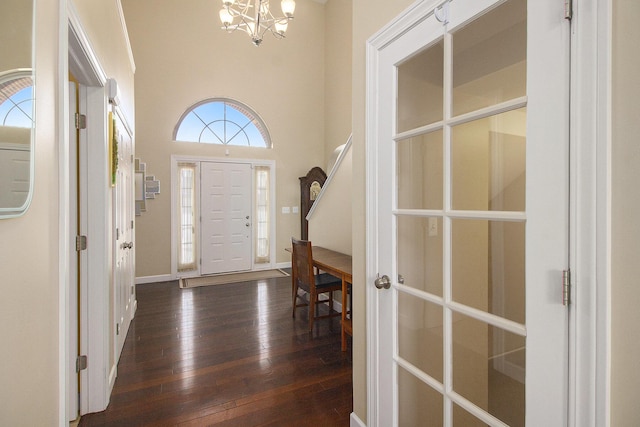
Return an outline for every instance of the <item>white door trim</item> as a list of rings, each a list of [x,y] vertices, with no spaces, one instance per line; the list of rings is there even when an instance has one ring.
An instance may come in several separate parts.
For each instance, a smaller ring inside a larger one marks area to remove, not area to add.
[[[574,279],[574,301],[571,311],[574,328],[571,332],[573,339],[570,344],[570,392],[568,426],[609,426],[610,418],[610,214],[611,78],[611,42],[612,0],[593,2],[575,0],[572,34],[572,60],[571,191],[571,267]],[[378,408],[377,384],[379,360],[377,352],[379,323],[376,315],[379,294],[373,285],[377,255],[377,241],[368,241],[366,247],[367,264],[365,277],[367,309],[367,418],[369,426],[375,426]],[[378,51],[417,23],[416,18],[425,16],[439,1],[423,0],[416,2],[368,40],[366,48],[366,93],[370,94],[377,85],[373,71],[377,67]],[[377,224],[377,208],[374,203],[377,190],[377,177],[374,170],[366,166],[366,228],[370,229]],[[375,100],[368,100],[366,114],[366,165],[377,164],[377,153],[368,139],[376,133]]]
[[[571,191],[571,266],[574,282],[573,303],[570,313],[574,327],[570,332],[574,339],[570,343],[570,394],[568,426],[610,426],[610,347],[611,207],[611,132],[612,0],[594,2],[576,0],[574,4],[574,17],[572,23],[572,62]]]
[[[276,202],[276,164],[275,160],[259,159],[238,158],[177,155],[171,155],[171,162],[171,276],[165,280],[174,280],[183,277],[191,277],[200,275],[200,264],[198,264],[198,269],[192,272],[178,273],[177,268],[177,249],[178,241],[176,231],[179,226],[178,202],[177,195],[175,190],[178,184],[178,163],[195,163],[199,166],[200,162],[237,163],[246,163],[251,164],[253,170],[255,166],[266,166],[270,168],[270,198],[271,202],[270,211],[271,222],[270,227],[270,253],[273,255],[269,264],[256,264],[252,261],[252,270],[272,269],[277,267],[276,259],[275,255],[276,251]],[[196,204],[198,210],[200,206],[200,194],[199,177],[196,181]],[[255,190],[252,176],[252,194],[255,194]],[[253,234],[252,238],[255,242],[255,237]],[[252,251],[252,259],[253,261],[254,255]],[[137,284],[142,282],[136,280]]]

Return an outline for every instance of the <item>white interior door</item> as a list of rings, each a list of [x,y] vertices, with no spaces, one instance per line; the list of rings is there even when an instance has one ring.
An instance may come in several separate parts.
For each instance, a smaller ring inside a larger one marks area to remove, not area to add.
[[[569,25],[564,19],[562,2],[547,0],[456,0],[432,9],[437,2],[423,2],[370,42],[368,95],[370,147],[367,162],[370,204],[368,215],[368,291],[371,388],[370,425],[445,426],[519,426],[566,425],[567,415],[568,379],[568,314],[561,298],[562,271],[568,264],[568,129]],[[385,276],[374,285],[375,275],[388,276],[390,288],[384,290]]]
[[[116,228],[114,252],[115,268],[114,305],[116,330],[115,361],[117,362],[125,340],[129,325],[133,316],[135,296],[134,277],[134,239],[133,226],[134,204],[133,145],[132,136],[117,114],[113,114],[113,139],[112,143],[117,154],[118,162],[116,172],[116,182],[114,196],[114,215]]]
[[[251,204],[251,165],[242,163],[201,162],[201,246],[201,274],[210,274],[249,270],[252,264],[251,255],[252,244],[251,239],[252,231]]]

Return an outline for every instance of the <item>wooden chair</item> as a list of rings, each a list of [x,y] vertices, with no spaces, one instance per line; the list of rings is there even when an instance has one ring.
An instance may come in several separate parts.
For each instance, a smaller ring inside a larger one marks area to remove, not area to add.
[[[333,298],[331,292],[336,291],[341,291],[342,287],[342,283],[340,279],[327,273],[317,274],[313,265],[312,248],[311,242],[306,240],[299,240],[292,238],[292,271],[293,293],[293,316],[295,319],[296,307],[308,306],[309,313],[308,328],[310,333],[313,329],[313,323],[316,318],[325,318],[339,316],[342,314],[333,311]],[[319,301],[319,296],[325,293],[329,293],[329,314],[315,317],[316,305],[326,301]],[[304,300],[302,296],[298,295],[299,289],[303,290],[309,294],[308,302],[299,303],[298,298]]]

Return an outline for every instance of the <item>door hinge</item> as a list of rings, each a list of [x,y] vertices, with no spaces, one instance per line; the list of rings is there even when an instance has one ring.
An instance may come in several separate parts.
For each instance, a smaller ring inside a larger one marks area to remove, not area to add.
[[[87,369],[87,356],[85,355],[79,355],[76,360],[76,372],[79,372],[83,370]]]
[[[573,0],[564,0],[564,18],[568,20],[571,20],[573,16],[573,8],[572,6]]]
[[[568,270],[563,270],[562,279],[562,303],[566,306],[571,304],[571,289],[572,285],[571,280],[571,273],[570,269],[566,269]]]
[[[76,247],[76,251],[80,251],[88,249],[87,248],[87,236],[82,235],[78,235],[77,237],[76,235],[76,241],[75,243]]]
[[[134,220],[131,220],[131,228],[133,231],[134,227]]]
[[[119,232],[119,228],[116,228],[116,240],[119,240],[120,233]]]
[[[75,126],[77,130],[86,129],[86,115],[78,113],[75,113]]]

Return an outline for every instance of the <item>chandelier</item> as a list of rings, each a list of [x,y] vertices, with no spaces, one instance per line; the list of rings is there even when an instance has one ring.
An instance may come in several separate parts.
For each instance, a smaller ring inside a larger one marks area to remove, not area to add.
[[[289,21],[293,19],[293,15],[295,8],[295,0],[281,0],[280,4],[282,12],[284,16],[276,17],[271,13],[269,0],[222,0],[223,6],[219,13],[220,19],[226,32],[232,32],[239,29],[245,31],[251,38],[254,45],[259,46],[261,43],[264,35],[268,30],[277,38],[284,38]]]

